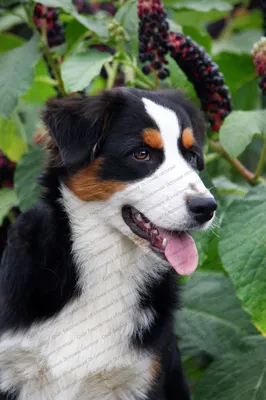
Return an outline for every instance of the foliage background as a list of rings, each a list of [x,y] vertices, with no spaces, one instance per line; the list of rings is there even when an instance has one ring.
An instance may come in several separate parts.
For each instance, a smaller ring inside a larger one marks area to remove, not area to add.
[[[265,102],[258,87],[258,82],[250,53],[252,45],[263,35],[262,10],[243,0],[241,7],[235,8],[238,0],[165,0],[168,16],[168,20],[173,31],[182,31],[206,49],[218,65],[230,89],[234,110],[226,119],[219,133],[209,131],[205,146],[206,170],[202,176],[218,200],[219,208],[216,225],[212,231],[195,235],[200,255],[200,264],[197,272],[184,283],[183,298],[183,311],[178,315],[177,332],[185,366],[195,400],[266,400],[266,188],[265,184],[266,124],[266,113],[263,109]],[[110,88],[118,84],[147,88],[157,88],[159,83],[152,77],[143,75],[138,58],[138,28],[137,5],[135,0],[116,2],[117,11],[114,16],[102,11],[93,16],[79,15],[70,0],[42,0],[43,5],[60,7],[60,18],[65,24],[66,43],[49,50],[44,36],[37,33],[32,18],[34,1],[0,0],[0,147],[10,160],[16,163],[14,187],[3,187],[0,191],[0,222],[14,219],[13,206],[18,206],[23,212],[37,201],[39,189],[36,179],[40,173],[43,161],[42,130],[39,113],[46,99],[56,96],[56,87],[66,94],[84,90],[88,94],[96,94],[103,88]],[[160,87],[175,87],[184,89],[195,102],[199,103],[192,86],[173,60],[169,58],[170,78],[160,83]],[[110,46],[116,50],[113,54],[88,47],[98,43]],[[56,79],[51,78],[42,56],[44,51],[54,68]],[[250,172],[249,178],[236,167],[236,156]],[[104,65],[106,73],[100,73]]]

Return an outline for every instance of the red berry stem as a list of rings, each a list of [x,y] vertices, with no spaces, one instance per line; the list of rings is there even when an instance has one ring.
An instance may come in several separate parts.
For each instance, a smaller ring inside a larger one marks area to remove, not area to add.
[[[211,59],[204,49],[198,46],[194,41],[180,33],[170,33],[168,37],[168,48],[172,57],[186,75],[188,79],[194,86],[194,88],[201,102],[202,108],[207,119],[211,125],[212,131],[218,131],[225,117],[229,114],[232,109],[231,99],[228,88],[224,84],[224,80],[223,76],[219,71],[218,67]]]

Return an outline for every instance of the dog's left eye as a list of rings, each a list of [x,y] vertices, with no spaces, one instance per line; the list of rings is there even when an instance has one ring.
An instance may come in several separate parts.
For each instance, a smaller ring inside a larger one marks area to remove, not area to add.
[[[140,161],[146,161],[150,160],[150,155],[148,151],[146,150],[139,150],[141,151],[135,152],[133,154],[134,158],[135,158]]]

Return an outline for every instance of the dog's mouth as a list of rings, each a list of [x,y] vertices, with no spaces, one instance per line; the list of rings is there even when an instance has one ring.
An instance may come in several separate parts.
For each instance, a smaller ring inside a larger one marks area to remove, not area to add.
[[[133,233],[149,242],[151,249],[169,262],[180,275],[189,275],[197,269],[198,261],[198,252],[194,240],[187,232],[181,231],[169,231],[159,227],[154,224],[144,215],[132,206],[124,206],[122,209],[122,215],[125,222],[129,227]]]

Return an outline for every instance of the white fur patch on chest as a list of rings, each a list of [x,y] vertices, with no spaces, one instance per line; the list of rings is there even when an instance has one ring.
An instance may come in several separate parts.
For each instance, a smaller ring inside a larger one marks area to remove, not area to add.
[[[67,211],[71,210],[70,222],[73,229],[73,253],[79,268],[79,284],[82,290],[82,295],[64,308],[58,315],[48,321],[34,325],[27,332],[7,333],[0,338],[0,389],[5,390],[20,388],[19,400],[29,399],[40,400],[54,399],[61,400],[71,399],[116,400],[145,399],[152,383],[152,356],[134,351],[130,345],[130,337],[136,328],[140,330],[147,328],[154,318],[153,310],[149,309],[145,311],[138,308],[137,286],[145,281],[138,276],[139,271],[144,268],[143,263],[147,261],[145,253],[126,239],[121,243],[121,236],[114,231],[104,232],[99,225],[95,227],[96,216],[86,219],[86,213],[92,212],[91,208],[83,204],[66,191],[65,196],[69,200],[66,204]]]

